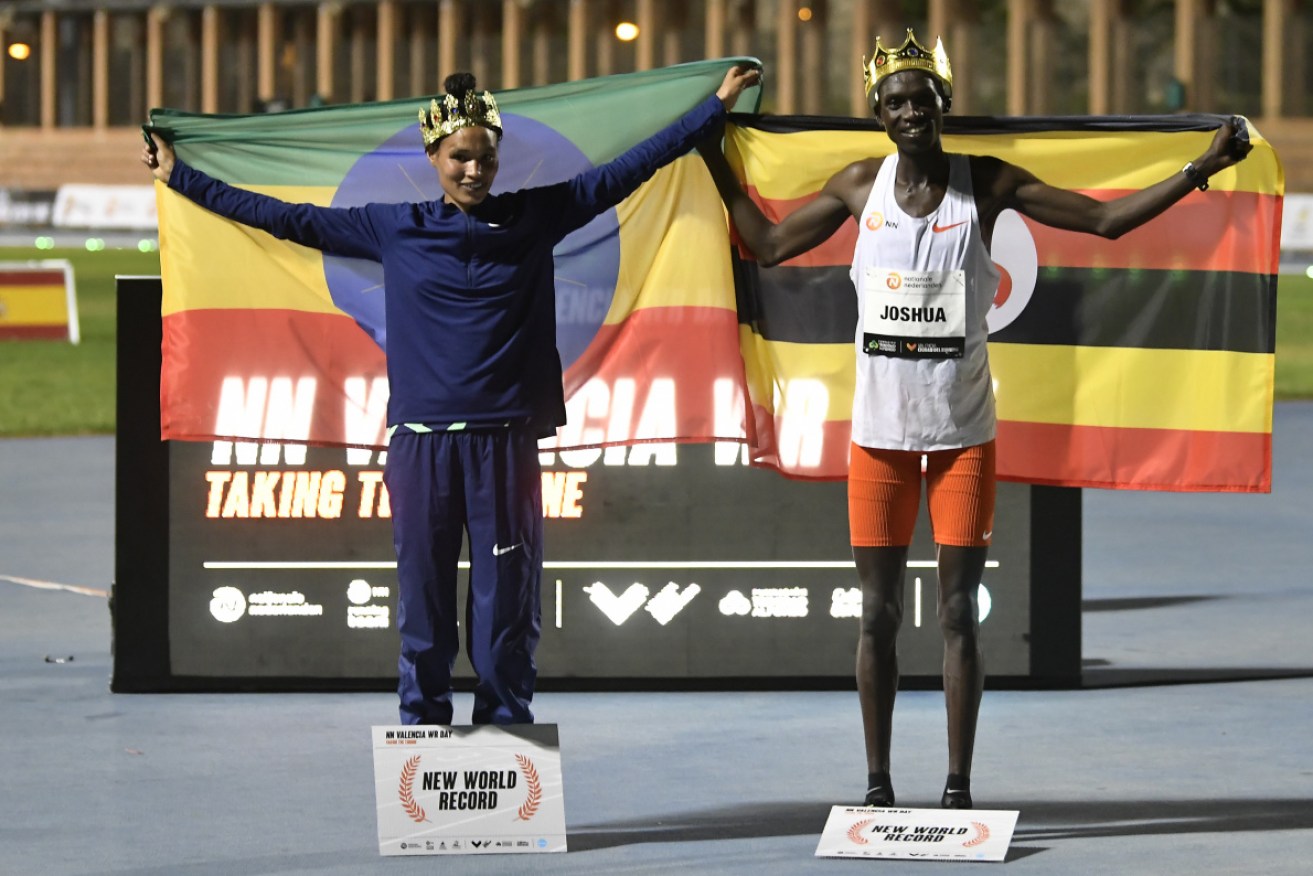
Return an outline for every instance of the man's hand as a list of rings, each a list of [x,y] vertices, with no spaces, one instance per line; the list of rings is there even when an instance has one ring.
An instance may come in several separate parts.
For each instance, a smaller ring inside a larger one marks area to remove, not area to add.
[[[143,145],[141,156],[142,163],[150,169],[154,178],[167,184],[175,162],[175,153],[172,147],[156,135],[152,133],[147,135],[151,141],[151,145]]]
[[[759,84],[761,80],[761,68],[748,65],[738,65],[729,70],[716,93],[728,111],[732,110],[739,97],[746,88]]]
[[[1233,116],[1217,130],[1213,140],[1203,155],[1193,164],[1206,176],[1210,176],[1243,160],[1252,150],[1245,119],[1240,116]]]

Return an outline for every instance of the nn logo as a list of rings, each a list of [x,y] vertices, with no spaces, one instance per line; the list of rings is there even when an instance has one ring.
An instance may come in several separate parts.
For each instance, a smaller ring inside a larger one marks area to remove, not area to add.
[[[240,436],[267,441],[262,447],[253,440],[235,442],[226,440],[214,441],[211,463],[215,465],[231,465],[235,454],[238,465],[277,465],[282,454],[289,465],[302,465],[305,460],[305,443],[309,437],[318,381],[312,377],[302,377],[294,381],[288,377],[252,377],[248,382],[239,377],[226,377],[222,383],[215,425],[215,435]]]
[[[310,439],[320,388],[318,378],[311,376],[230,375],[224,378],[221,384],[214,428],[214,435],[244,439],[214,441],[211,463],[217,465],[249,465],[278,465],[281,456],[287,465],[303,465],[306,457],[306,444]],[[386,446],[386,411],[389,393],[386,377],[351,376],[345,379],[341,387],[342,406],[341,439],[348,445],[347,460],[349,465],[366,465],[372,461],[375,451],[365,448]],[[385,451],[378,451],[378,464],[385,463]],[[332,400],[338,397],[330,388],[328,395]]]

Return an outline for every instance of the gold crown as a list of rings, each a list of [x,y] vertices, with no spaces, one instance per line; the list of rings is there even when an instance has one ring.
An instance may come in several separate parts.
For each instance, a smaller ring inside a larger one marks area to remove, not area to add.
[[[902,45],[892,50],[883,46],[877,35],[874,57],[868,62],[864,54],[862,59],[865,90],[868,97],[884,78],[901,71],[912,69],[927,71],[940,81],[944,90],[944,98],[952,97],[952,75],[950,62],[941,39],[937,39],[933,52],[928,50],[915,39],[912,28],[908,28],[906,39]]]
[[[461,129],[474,126],[480,126],[494,130],[500,138],[502,130],[500,113],[494,97],[489,91],[470,91],[466,93],[462,101],[451,94],[445,94],[439,99],[432,99],[429,109],[421,108],[418,112],[420,127],[425,148]]]

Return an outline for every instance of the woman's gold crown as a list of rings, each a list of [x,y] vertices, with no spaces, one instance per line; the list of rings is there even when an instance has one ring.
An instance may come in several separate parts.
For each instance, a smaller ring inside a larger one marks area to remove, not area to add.
[[[444,94],[441,99],[433,98],[428,109],[422,108],[418,111],[420,127],[425,148],[464,127],[479,126],[494,130],[499,136],[502,132],[501,119],[496,100],[489,91],[471,91],[465,93],[463,101],[450,94]]]

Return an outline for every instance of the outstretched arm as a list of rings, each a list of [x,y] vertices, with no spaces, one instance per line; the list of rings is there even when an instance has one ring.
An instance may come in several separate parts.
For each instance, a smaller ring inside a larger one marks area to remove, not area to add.
[[[558,226],[561,236],[585,224],[602,211],[617,204],[632,193],[658,170],[685,154],[712,130],[722,124],[725,115],[746,88],[760,80],[760,68],[741,65],[729,69],[715,94],[709,96],[679,119],[631,148],[613,160],[583,173],[566,183],[569,191]]]
[[[378,227],[383,211],[367,208],[329,208],[306,204],[291,204],[274,198],[233,187],[192,168],[178,160],[171,145],[152,132],[152,146],[144,146],[140,158],[155,178],[211,212],[305,246],[342,256],[379,260],[381,256],[381,241],[387,238],[387,231]]]
[[[860,161],[848,166],[831,178],[814,199],[776,223],[767,217],[741,186],[720,148],[722,130],[716,134],[700,142],[697,147],[713,179],[739,236],[761,265],[770,267],[813,248],[826,240],[851,216],[861,210],[852,208],[854,194],[869,192],[879,161]]]
[[[1213,140],[1201,157],[1192,162],[1193,172],[1189,175],[1182,171],[1144,189],[1110,201],[1102,202],[1077,192],[1054,187],[1043,182],[1028,171],[1005,162],[986,159],[981,167],[991,199],[990,218],[1009,207],[1043,224],[1062,229],[1090,233],[1112,239],[1138,227],[1163,212],[1212,175],[1243,160],[1252,148],[1246,140],[1237,140],[1235,123],[1229,122],[1219,128]]]

